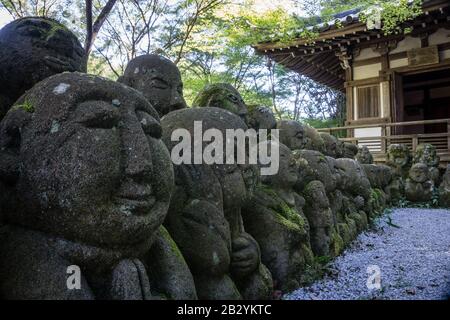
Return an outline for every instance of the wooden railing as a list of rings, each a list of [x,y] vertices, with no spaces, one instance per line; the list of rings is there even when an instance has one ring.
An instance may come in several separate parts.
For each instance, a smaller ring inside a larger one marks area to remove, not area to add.
[[[414,121],[390,123],[376,123],[357,125],[351,125],[339,127],[327,128],[321,128],[317,130],[323,132],[327,132],[331,134],[344,130],[348,133],[356,129],[381,128],[381,136],[365,136],[340,138],[340,140],[367,146],[376,157],[377,154],[384,155],[389,145],[395,143],[400,143],[408,145],[413,153],[419,143],[429,143],[435,146],[439,154],[447,155],[450,161],[450,119],[439,119],[437,120],[430,120]],[[411,134],[398,134],[400,135],[391,134],[396,128],[408,126],[443,124],[446,123],[446,128],[444,132],[435,133]]]

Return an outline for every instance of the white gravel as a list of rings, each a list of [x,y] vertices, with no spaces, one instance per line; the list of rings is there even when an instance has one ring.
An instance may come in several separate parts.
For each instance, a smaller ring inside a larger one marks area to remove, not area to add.
[[[344,253],[333,261],[330,265],[330,269],[326,276],[309,287],[300,288],[282,298],[292,300],[337,300],[360,299],[424,299],[428,300],[449,299],[450,291],[450,210],[438,209],[410,209],[396,209],[390,215],[381,217],[375,224],[374,228],[361,234]],[[378,267],[380,272],[380,289],[376,288],[376,283],[370,290],[367,285],[369,276],[373,275]],[[392,223],[401,228],[397,228],[388,224],[388,216],[392,218]]]

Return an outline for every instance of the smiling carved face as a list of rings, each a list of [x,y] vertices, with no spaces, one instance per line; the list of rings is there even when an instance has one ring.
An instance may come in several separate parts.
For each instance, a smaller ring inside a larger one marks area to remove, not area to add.
[[[128,65],[123,76],[118,81],[130,86],[143,94],[161,116],[162,116],[172,111],[187,108],[183,95],[183,85],[180,72],[175,64],[169,60],[159,55],[143,55],[131,60]]]
[[[4,95],[14,102],[16,100],[36,83],[50,76],[67,71],[84,71],[84,50],[75,35],[58,22],[47,18],[37,17],[27,17],[13,21],[0,30],[0,81],[2,85],[0,89],[0,95]],[[2,115],[0,109],[0,120]]]
[[[173,186],[173,171],[168,151],[160,140],[161,130],[158,116],[150,104],[138,93],[120,84],[94,77],[77,73],[65,73],[47,79],[36,86],[25,95],[17,106],[12,108],[1,124],[3,138],[8,137],[21,142],[11,144],[3,139],[1,144],[17,154],[21,169],[15,185],[18,197],[18,205],[10,210],[9,222],[74,240],[101,245],[134,244],[148,239],[164,220]],[[23,118],[20,133],[13,130],[16,118]]]

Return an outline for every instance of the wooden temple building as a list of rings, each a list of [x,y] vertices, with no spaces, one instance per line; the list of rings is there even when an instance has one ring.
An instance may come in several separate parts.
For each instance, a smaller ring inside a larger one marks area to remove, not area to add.
[[[423,14],[408,22],[403,26],[411,29],[411,33],[385,36],[379,29],[368,30],[366,24],[359,21],[357,9],[336,16],[340,23],[318,25],[319,35],[313,42],[299,38],[286,45],[275,42],[260,43],[254,47],[257,53],[266,55],[278,63],[329,87],[343,91],[346,96],[346,125],[338,128],[328,128],[323,130],[333,133],[340,130],[346,132],[346,141],[367,145],[373,153],[376,161],[384,162],[386,148],[393,143],[403,143],[409,145],[413,152],[419,143],[430,143],[436,146],[442,165],[450,162],[450,0],[432,0],[423,2]]]

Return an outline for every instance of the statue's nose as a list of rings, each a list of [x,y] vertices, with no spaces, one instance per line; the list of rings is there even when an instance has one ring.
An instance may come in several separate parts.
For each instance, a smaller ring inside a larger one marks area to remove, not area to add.
[[[125,174],[129,177],[136,179],[144,179],[151,176],[153,168],[151,158],[151,151],[148,139],[139,123],[137,123],[124,130],[122,137],[125,155]]]

